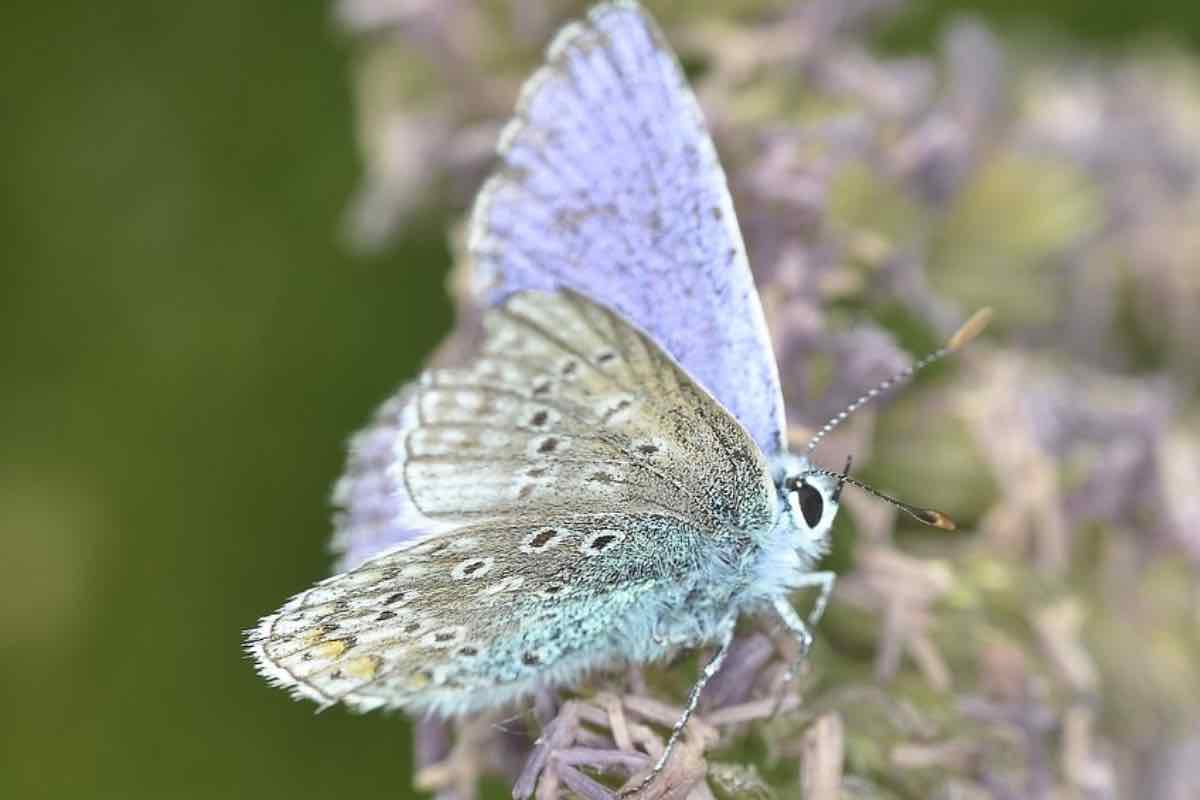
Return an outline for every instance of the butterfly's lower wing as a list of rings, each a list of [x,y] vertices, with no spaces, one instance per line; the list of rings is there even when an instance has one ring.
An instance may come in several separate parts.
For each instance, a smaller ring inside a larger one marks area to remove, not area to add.
[[[472,220],[470,250],[478,286],[488,303],[524,289],[573,288],[620,313],[650,335],[745,426],[763,451],[772,456],[782,447],[783,407],[775,361],[724,175],[700,111],[676,59],[652,21],[632,2],[611,2],[596,7],[586,21],[565,27],[550,47],[546,65],[526,83],[516,116],[499,141],[501,165],[479,196]]]
[[[250,648],[263,675],[296,694],[326,705],[343,702],[359,710],[387,707],[455,714],[501,705],[528,693],[536,686],[570,681],[589,668],[623,658],[644,660],[654,640],[647,626],[664,614],[681,613],[690,589],[729,568],[739,546],[735,532],[722,539],[671,515],[611,513],[571,514],[488,522],[399,548],[322,582],[288,602],[279,612],[264,619],[250,637]]]

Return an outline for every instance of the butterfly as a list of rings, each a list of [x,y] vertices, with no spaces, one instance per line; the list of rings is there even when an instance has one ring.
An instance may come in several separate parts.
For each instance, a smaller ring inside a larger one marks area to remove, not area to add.
[[[480,346],[463,365],[429,369],[385,403],[370,426],[352,440],[349,468],[335,491],[342,570],[291,599],[248,634],[248,649],[266,679],[318,704],[461,715],[514,704],[543,687],[571,684],[599,666],[653,661],[686,646],[716,645],[650,778],[661,770],[708,681],[721,667],[740,616],[773,611],[806,653],[835,577],[813,567],[825,551],[843,485],[862,483],[809,461],[815,444],[853,409],[888,386],[877,386],[822,429],[802,454],[789,453],[778,370],[722,168],[678,61],[653,21],[633,2],[608,2],[560,32],[521,95],[515,117],[500,136],[498,167],[475,201],[468,248],[475,295],[485,308]],[[821,590],[807,620],[792,607],[788,596],[803,586]],[[948,345],[898,378],[958,348],[983,325],[975,319]],[[892,501],[925,523],[946,527],[953,524],[936,512]]]

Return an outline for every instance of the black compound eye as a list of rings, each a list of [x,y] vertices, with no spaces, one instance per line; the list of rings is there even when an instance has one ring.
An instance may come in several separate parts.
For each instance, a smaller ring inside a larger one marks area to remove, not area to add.
[[[795,487],[800,508],[805,521],[810,528],[815,528],[822,520],[824,502],[820,492],[812,486],[801,481]]]

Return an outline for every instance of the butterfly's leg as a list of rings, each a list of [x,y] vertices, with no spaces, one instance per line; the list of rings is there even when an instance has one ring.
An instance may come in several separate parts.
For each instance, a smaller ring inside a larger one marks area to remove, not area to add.
[[[836,573],[827,571],[809,573],[801,577],[795,584],[795,588],[804,588],[812,586],[818,587],[819,591],[817,598],[807,620],[807,627],[811,630],[817,625],[826,610],[836,579]]]
[[[691,690],[684,710],[674,726],[661,755],[648,776],[632,789],[622,792],[622,797],[633,795],[647,787],[663,771],[671,753],[698,704],[703,688],[719,671],[731,647],[736,619],[729,619],[723,624],[718,642],[718,650],[706,666]]]
[[[774,602],[774,607],[782,622],[799,644],[800,651],[796,660],[788,669],[784,676],[783,689],[794,679],[798,671],[800,664],[807,655],[813,641],[812,630],[820,620],[828,604],[836,577],[834,572],[823,571],[810,573],[802,577],[796,584],[796,588],[815,586],[819,588],[819,593],[806,622],[802,620],[784,596],[779,598]],[[779,702],[782,703],[784,694],[781,688]]]

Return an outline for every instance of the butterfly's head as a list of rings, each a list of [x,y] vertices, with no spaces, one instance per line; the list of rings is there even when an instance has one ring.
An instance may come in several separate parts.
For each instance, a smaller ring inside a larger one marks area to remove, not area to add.
[[[776,474],[776,483],[783,511],[795,535],[801,539],[801,548],[818,552],[824,549],[838,510],[841,492],[844,483],[838,476],[814,468],[806,458],[784,453],[777,463]]]
[[[824,542],[827,538],[838,509],[842,483],[827,475],[808,472],[786,478],[782,487],[793,526],[800,531],[805,532],[814,542]]]

